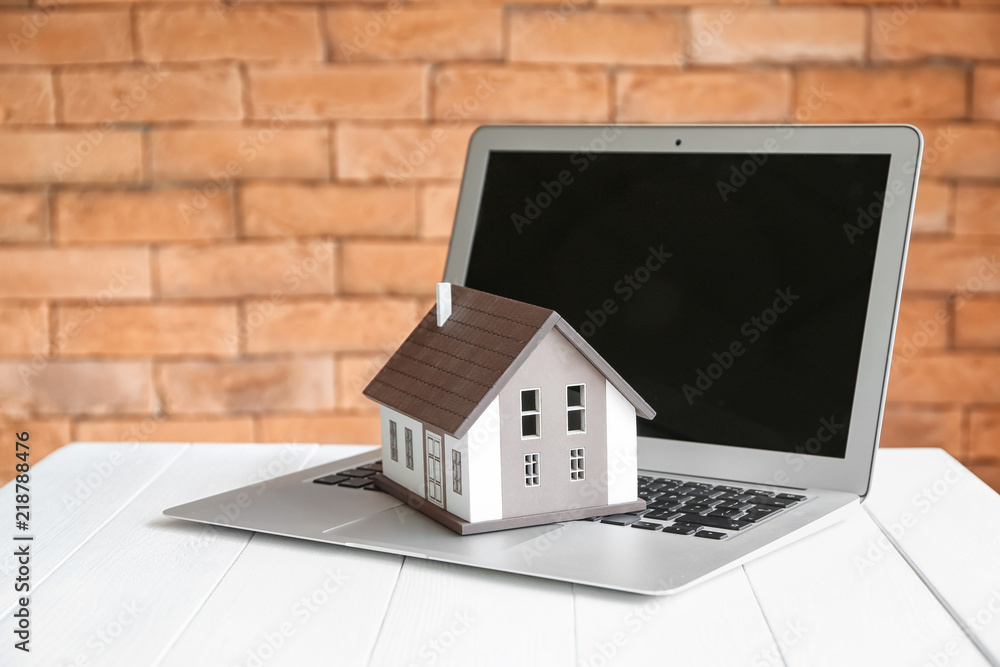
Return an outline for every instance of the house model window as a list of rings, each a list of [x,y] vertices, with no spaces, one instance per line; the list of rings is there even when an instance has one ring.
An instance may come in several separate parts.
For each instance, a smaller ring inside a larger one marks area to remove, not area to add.
[[[573,481],[585,480],[585,448],[575,448],[570,450],[570,464],[571,471],[570,479]]]
[[[585,384],[567,386],[567,433],[585,433],[586,429]]]
[[[405,449],[406,465],[410,470],[414,470],[413,451],[413,434],[411,428],[405,428]]]
[[[453,491],[457,494],[462,494],[462,467],[461,452],[454,450],[452,452],[452,473]]]
[[[536,487],[540,485],[539,472],[539,453],[533,453],[525,455],[525,487]]]
[[[522,439],[535,438],[540,437],[540,389],[528,389],[521,391],[520,395],[521,405],[521,435]]]
[[[398,461],[398,444],[397,425],[395,421],[389,420],[389,427],[390,453],[392,461]]]

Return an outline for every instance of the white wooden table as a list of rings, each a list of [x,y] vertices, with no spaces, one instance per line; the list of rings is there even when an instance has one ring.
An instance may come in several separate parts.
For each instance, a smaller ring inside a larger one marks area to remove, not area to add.
[[[997,665],[1000,658],[1000,497],[941,450],[884,450],[879,453],[874,493],[861,511],[848,520],[669,599],[647,597],[187,523],[160,515],[168,506],[364,451],[356,446],[78,443],[57,451],[31,469],[31,653],[14,650],[15,627],[14,488],[8,483],[0,495],[7,526],[0,561],[0,665],[207,665],[261,667],[279,665],[528,665],[601,667],[605,665],[890,666]]]

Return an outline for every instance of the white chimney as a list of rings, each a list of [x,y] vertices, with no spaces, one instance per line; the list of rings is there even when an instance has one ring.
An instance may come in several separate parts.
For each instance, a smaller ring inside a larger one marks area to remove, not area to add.
[[[437,306],[437,326],[443,326],[450,316],[452,312],[451,283],[443,282],[437,284],[436,288]]]

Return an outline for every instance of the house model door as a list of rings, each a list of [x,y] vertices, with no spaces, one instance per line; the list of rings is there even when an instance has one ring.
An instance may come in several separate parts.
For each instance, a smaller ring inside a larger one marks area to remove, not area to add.
[[[428,498],[436,504],[443,507],[442,474],[443,469],[442,462],[442,442],[439,436],[428,432],[426,436],[426,464],[427,490]]]

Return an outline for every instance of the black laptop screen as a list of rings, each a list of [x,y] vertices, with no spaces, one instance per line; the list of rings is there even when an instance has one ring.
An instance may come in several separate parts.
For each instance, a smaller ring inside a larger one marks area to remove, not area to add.
[[[489,158],[466,282],[468,286],[557,310],[657,411],[654,421],[639,420],[639,435],[835,457],[844,457],[890,155],[772,154],[753,159],[744,154],[493,152]]]

